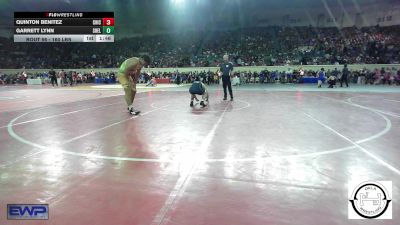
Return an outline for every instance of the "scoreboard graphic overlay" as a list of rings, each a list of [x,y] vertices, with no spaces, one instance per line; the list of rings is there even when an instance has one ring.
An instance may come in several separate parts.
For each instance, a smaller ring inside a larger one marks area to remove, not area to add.
[[[14,42],[114,42],[114,12],[14,12]]]

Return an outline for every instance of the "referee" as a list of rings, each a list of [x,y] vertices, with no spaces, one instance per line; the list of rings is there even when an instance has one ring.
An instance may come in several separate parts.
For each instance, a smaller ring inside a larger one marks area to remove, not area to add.
[[[344,63],[344,67],[342,71],[342,76],[340,80],[340,87],[344,86],[343,85],[343,81],[344,83],[345,81],[346,87],[349,87],[348,82],[348,78],[350,73],[346,63],[345,65]]]
[[[51,81],[52,86],[54,87],[54,83],[57,87],[58,85],[56,73],[52,67],[51,70],[50,69],[49,74]]]
[[[229,62],[228,63],[229,57],[228,55],[224,55],[223,58],[224,62],[219,65],[219,71],[217,71],[222,73],[222,81],[224,92],[224,99],[222,100],[227,100],[227,86],[228,88],[231,99],[232,102],[233,100],[232,88],[231,83],[231,77],[233,69],[233,64]]]

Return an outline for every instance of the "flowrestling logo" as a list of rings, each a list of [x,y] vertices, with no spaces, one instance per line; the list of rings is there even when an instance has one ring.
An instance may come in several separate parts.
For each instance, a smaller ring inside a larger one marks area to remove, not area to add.
[[[392,219],[392,181],[368,181],[370,182],[355,183],[349,184],[349,188],[348,219]]]

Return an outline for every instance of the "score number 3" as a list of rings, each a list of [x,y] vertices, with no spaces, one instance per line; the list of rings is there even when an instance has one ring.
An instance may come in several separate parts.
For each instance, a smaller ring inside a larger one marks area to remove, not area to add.
[[[114,26],[114,18],[103,18],[103,26]]]

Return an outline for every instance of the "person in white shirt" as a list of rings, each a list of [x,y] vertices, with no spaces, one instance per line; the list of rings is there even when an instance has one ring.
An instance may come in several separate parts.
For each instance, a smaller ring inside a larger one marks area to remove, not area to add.
[[[61,85],[59,86],[64,86],[65,82],[64,78],[65,80],[65,73],[63,69],[60,71],[59,70],[58,77],[60,79],[58,83]]]

